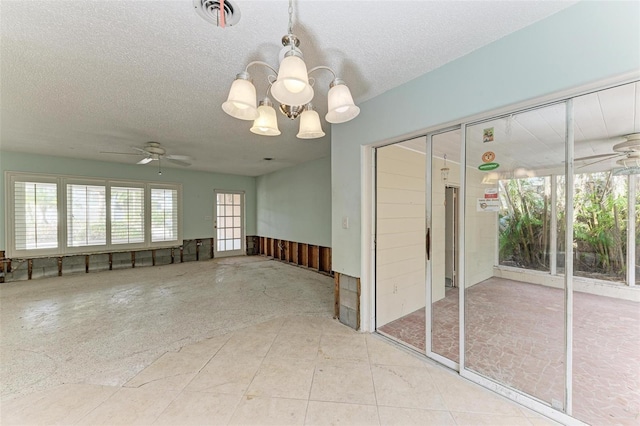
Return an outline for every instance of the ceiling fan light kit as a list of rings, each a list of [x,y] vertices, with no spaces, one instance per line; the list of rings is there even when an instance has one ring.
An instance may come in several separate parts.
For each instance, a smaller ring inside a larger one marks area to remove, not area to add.
[[[319,115],[310,104],[314,96],[313,80],[309,75],[320,70],[329,71],[333,76],[328,93],[328,111],[325,117],[327,122],[335,124],[347,122],[358,116],[360,109],[355,104],[350,91],[343,80],[337,77],[335,72],[327,66],[318,66],[308,70],[299,47],[300,41],[292,32],[292,0],[289,0],[289,23],[288,32],[282,39],[283,48],[279,54],[280,63],[277,71],[267,63],[260,61],[254,61],[248,64],[243,72],[239,73],[232,84],[227,100],[222,105],[223,111],[235,118],[243,120],[255,120],[250,132],[266,136],[275,136],[280,134],[274,109],[270,100],[266,97],[256,108],[256,90],[247,69],[256,65],[264,66],[275,74],[268,77],[269,87],[268,91],[280,104],[280,111],[292,120],[300,117],[300,126],[297,137],[303,139],[319,138],[325,135],[321,127]],[[196,5],[203,0],[193,0]]]
[[[625,158],[617,160],[616,163],[617,164],[625,168],[640,168],[640,152],[633,152],[635,153],[628,154]]]
[[[624,140],[615,144],[612,148],[613,153],[599,154],[576,158],[575,161],[595,160],[577,168],[580,169],[596,164],[608,161],[617,158],[615,164],[623,167],[613,170],[613,175],[627,175],[640,173],[640,133],[633,133],[620,137]]]

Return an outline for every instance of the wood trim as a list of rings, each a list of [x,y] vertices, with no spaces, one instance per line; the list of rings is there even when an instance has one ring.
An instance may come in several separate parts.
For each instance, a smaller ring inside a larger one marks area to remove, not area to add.
[[[360,331],[360,309],[361,289],[361,282],[360,278],[357,278],[357,291],[356,312],[356,331]]]
[[[339,321],[340,307],[340,273],[335,273],[334,280],[334,319],[338,319]]]
[[[0,283],[4,283],[5,281],[5,274],[4,276],[5,268],[5,251],[1,250],[0,251]]]

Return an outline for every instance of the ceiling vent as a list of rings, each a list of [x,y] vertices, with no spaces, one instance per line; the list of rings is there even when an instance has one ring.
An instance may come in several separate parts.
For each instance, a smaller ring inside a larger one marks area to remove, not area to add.
[[[240,11],[235,2],[228,0],[221,1],[219,0],[193,0],[193,5],[200,16],[207,21],[217,26],[232,26],[238,23],[241,16]],[[220,18],[220,7],[221,3],[223,4],[224,14],[224,25]]]

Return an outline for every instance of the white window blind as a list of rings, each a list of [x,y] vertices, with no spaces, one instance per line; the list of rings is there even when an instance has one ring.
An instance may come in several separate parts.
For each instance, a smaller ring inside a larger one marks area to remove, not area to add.
[[[166,247],[182,244],[181,213],[181,185],[168,183],[125,181],[79,177],[11,172],[6,172],[7,180],[5,203],[0,203],[0,208],[6,206],[5,213],[7,226],[6,253],[8,257],[25,257],[56,256],[81,253],[94,253],[135,249]]]
[[[151,188],[151,242],[174,241],[178,239],[178,195],[177,190],[169,189]]]
[[[58,222],[57,199],[57,183],[23,182],[14,182],[14,238],[16,250],[50,249],[58,247]]]
[[[68,247],[78,247],[87,246],[106,245],[106,186],[71,184],[67,184],[67,243]]]
[[[111,244],[121,244],[144,243],[145,239],[144,224],[144,188],[134,187],[123,187],[111,186]]]

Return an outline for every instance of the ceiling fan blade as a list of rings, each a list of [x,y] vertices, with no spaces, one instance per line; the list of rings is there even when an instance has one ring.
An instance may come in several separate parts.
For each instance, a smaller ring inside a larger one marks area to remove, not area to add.
[[[173,159],[178,160],[187,161],[191,160],[191,157],[186,155],[173,155],[169,154],[171,155],[166,155],[163,157],[169,160]]]
[[[599,138],[582,140],[578,139],[574,140],[576,144],[601,144],[612,145],[626,140],[625,136],[615,136],[608,138]]]
[[[147,151],[141,148],[133,146],[130,147],[130,148],[140,152],[146,155],[147,153],[148,155]]]
[[[191,165],[191,163],[177,159],[173,158],[169,158],[168,156],[166,157],[165,157],[168,161],[173,163],[176,164],[187,167]]]
[[[600,154],[576,158],[575,157],[574,161],[582,161],[594,159],[599,158],[608,157],[612,157],[620,154],[618,153],[607,153],[605,154]]]
[[[119,152],[101,151],[98,153],[103,154],[111,154],[128,155],[135,155],[137,156],[141,154],[136,153],[131,153]]]
[[[621,153],[619,154],[607,155],[607,157],[596,161],[585,164],[577,168],[579,169],[590,166],[591,165],[610,160],[611,159],[622,156],[624,156],[627,154]]]
[[[136,163],[136,164],[140,164],[142,165],[150,163],[153,159],[152,157],[146,157]]]

